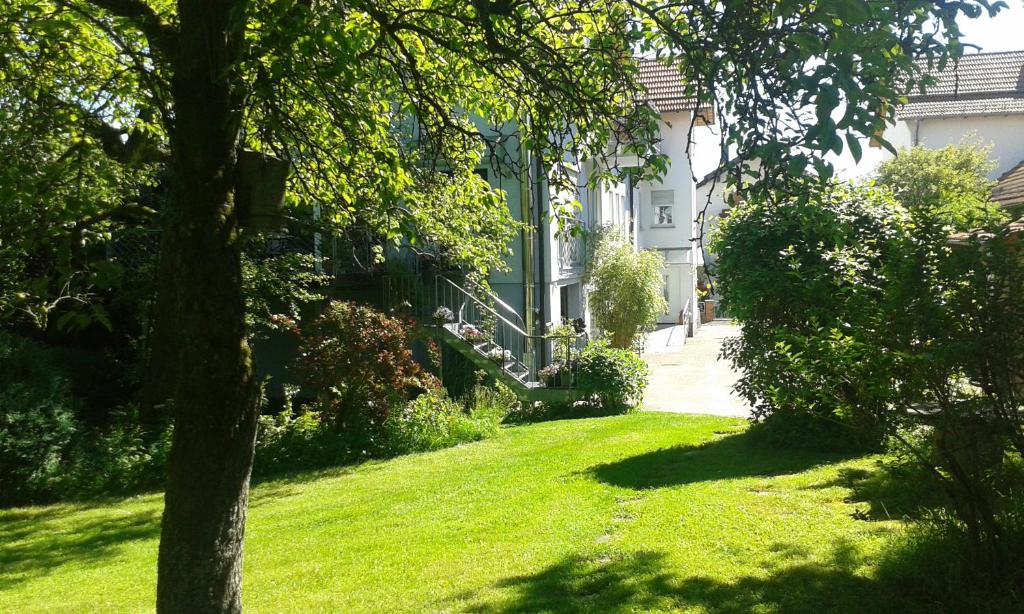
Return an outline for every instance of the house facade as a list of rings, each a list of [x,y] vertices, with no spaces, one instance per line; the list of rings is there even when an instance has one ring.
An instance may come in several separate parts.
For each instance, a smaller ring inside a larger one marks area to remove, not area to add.
[[[717,166],[720,156],[713,118],[706,110],[698,111],[692,99],[686,96],[678,71],[652,60],[640,60],[640,77],[648,93],[647,102],[660,113],[660,151],[670,159],[667,173],[658,181],[632,181],[630,170],[637,162],[626,157],[611,160],[622,180],[602,182],[599,186],[587,185],[594,169],[592,161],[566,161],[566,170],[579,188],[575,195],[554,195],[532,164],[530,182],[518,181],[496,172],[488,179],[492,185],[505,191],[514,218],[527,221],[533,230],[522,233],[513,241],[511,257],[507,261],[508,271],[492,273],[489,283],[501,301],[514,308],[535,331],[543,330],[547,324],[578,319],[593,335],[583,279],[587,250],[585,232],[575,235],[561,234],[549,215],[556,196],[572,196],[581,203],[576,222],[583,230],[614,225],[638,248],[659,251],[667,261],[663,274],[665,298],[669,307],[659,320],[662,324],[685,325],[690,336],[698,329],[696,284],[703,264],[702,252],[695,244],[698,205],[695,176]],[[694,123],[692,139],[688,133]]]

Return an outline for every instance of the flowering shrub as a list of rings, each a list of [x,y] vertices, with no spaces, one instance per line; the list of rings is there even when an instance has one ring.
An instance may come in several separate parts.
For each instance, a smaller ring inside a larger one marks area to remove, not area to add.
[[[344,301],[333,301],[303,335],[297,368],[303,381],[317,392],[319,410],[332,417],[339,428],[351,420],[374,428],[383,423],[392,408],[400,406],[425,391],[439,387],[437,380],[414,361],[409,344],[413,323],[392,317],[368,307]]]

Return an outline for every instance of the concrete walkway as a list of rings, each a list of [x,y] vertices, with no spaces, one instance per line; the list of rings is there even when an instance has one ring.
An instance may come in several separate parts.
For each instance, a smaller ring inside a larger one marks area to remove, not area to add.
[[[644,409],[680,413],[697,413],[727,416],[749,417],[749,408],[745,401],[733,393],[731,389],[738,377],[727,360],[719,360],[718,356],[723,340],[739,334],[739,328],[727,320],[717,320],[703,325],[694,337],[686,339],[683,327],[672,326],[659,329],[650,334],[644,356],[651,370],[651,379],[645,395]]]

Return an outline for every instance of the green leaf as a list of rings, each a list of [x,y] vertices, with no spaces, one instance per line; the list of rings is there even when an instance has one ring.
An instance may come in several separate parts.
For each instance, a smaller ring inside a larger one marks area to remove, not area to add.
[[[862,147],[857,135],[853,133],[848,133],[846,136],[846,141],[848,145],[855,162],[860,162],[863,154]]]

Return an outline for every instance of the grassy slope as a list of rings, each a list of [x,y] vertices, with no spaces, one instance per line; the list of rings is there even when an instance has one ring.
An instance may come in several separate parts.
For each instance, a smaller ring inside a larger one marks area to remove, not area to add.
[[[249,611],[658,611],[871,611],[893,606],[890,596],[872,578],[872,564],[897,523],[853,520],[843,474],[872,468],[871,459],[842,460],[822,454],[762,451],[746,444],[742,420],[646,413],[632,416],[547,423],[509,429],[492,441],[258,486],[253,493],[246,547],[245,605]],[[102,506],[58,506],[0,511],[0,612],[144,611],[152,607],[161,498],[149,496]]]

